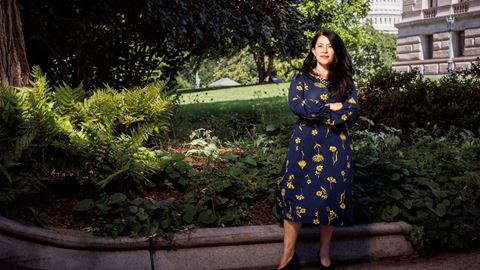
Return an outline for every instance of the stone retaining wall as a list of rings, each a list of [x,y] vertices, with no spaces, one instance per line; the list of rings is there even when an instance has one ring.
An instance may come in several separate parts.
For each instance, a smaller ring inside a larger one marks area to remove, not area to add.
[[[38,269],[163,269],[245,269],[274,268],[278,262],[282,245],[282,229],[279,225],[250,226],[223,228],[204,228],[176,234],[172,243],[162,239],[156,239],[121,237],[113,239],[106,237],[96,237],[82,232],[56,229],[44,229],[19,223],[0,216],[0,260]],[[390,257],[410,255],[414,252],[409,242],[405,240],[404,234],[410,230],[411,226],[403,222],[376,223],[337,228],[334,233],[331,254],[333,260],[339,261]],[[304,227],[301,232],[297,250],[302,264],[310,264],[315,262],[319,243],[318,227]]]

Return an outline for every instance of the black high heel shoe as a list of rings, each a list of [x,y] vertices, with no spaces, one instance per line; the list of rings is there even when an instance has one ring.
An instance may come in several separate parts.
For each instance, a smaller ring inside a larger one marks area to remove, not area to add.
[[[300,268],[299,260],[297,255],[296,252],[295,252],[293,256],[287,264],[282,268],[278,270],[299,270]]]
[[[318,251],[317,254],[317,258],[320,268],[318,269],[323,270],[334,270],[333,262],[331,261],[329,266],[324,266],[321,262],[320,255],[320,251]]]

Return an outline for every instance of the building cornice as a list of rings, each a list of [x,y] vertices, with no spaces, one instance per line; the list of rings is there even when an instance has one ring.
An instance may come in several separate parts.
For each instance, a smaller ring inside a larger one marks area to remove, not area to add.
[[[397,23],[396,22],[395,27],[400,28],[416,26],[420,24],[422,25],[425,24],[440,23],[444,23],[445,21],[445,17],[447,16],[440,16],[438,17],[431,18],[425,19],[421,19],[410,21]],[[480,16],[480,11],[475,11],[471,12],[464,13],[458,14],[456,14],[453,16],[457,19],[468,19],[473,18],[478,19],[479,14]]]

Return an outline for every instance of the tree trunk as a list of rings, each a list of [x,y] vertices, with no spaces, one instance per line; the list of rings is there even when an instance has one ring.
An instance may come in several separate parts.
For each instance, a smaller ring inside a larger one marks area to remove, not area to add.
[[[257,68],[258,77],[259,83],[262,83],[265,77],[265,68],[264,57],[264,53],[253,51],[254,60],[256,64]]]
[[[265,75],[264,82],[273,82],[273,76],[272,78],[273,69],[274,57],[273,55],[269,55],[268,57],[269,61],[268,68]]]
[[[29,69],[26,56],[25,45],[20,14],[17,4],[17,0],[0,0],[0,85],[19,86],[27,84],[29,73]]]
[[[261,52],[255,52],[254,50],[253,54],[254,58],[257,68],[259,83],[267,83],[272,82],[272,78],[273,66],[274,56],[268,56],[268,67],[265,66],[266,59],[265,58],[265,53]]]

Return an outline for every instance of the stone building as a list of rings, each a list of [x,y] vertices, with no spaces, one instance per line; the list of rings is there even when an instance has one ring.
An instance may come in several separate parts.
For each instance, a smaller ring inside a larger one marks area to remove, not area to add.
[[[401,22],[402,6],[402,0],[370,0],[370,10],[366,17],[363,21],[369,21],[375,29],[381,32],[391,34],[397,34],[398,30],[395,26],[395,24]]]
[[[454,16],[454,25],[452,31],[452,41],[454,70],[469,68],[473,60],[480,56],[480,0],[404,0],[403,5],[402,22],[395,25],[399,29],[397,41],[397,56],[393,68],[398,71],[407,71],[413,68],[416,68],[427,77],[435,77],[448,74],[449,45],[450,43],[446,19],[448,15]]]

